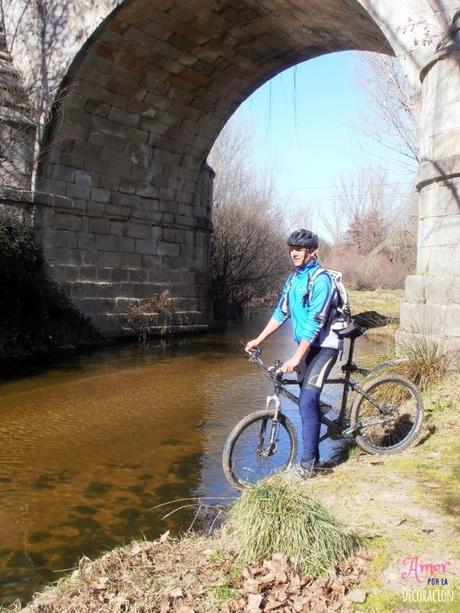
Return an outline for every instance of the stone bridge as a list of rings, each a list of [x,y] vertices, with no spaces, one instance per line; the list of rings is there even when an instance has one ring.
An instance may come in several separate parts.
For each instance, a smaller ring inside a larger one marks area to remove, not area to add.
[[[386,0],[152,0],[126,0],[104,20],[75,58],[57,96],[42,148],[36,186],[34,222],[56,279],[62,282],[77,306],[107,333],[121,335],[127,307],[166,288],[172,292],[179,307],[189,313],[188,323],[197,324],[209,322],[207,259],[211,224],[212,172],[205,162],[218,133],[237,107],[258,87],[284,69],[322,54],[353,49],[394,54],[400,58],[417,104],[421,164],[417,180],[419,195],[419,236],[417,274],[408,278],[401,313],[403,329],[416,325],[418,332],[447,336],[450,348],[460,348],[459,266],[460,262],[460,69],[460,8],[457,0],[407,0],[401,4]]]

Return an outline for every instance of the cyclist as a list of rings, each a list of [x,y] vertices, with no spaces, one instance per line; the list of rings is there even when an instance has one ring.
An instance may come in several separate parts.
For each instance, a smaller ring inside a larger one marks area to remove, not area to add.
[[[310,278],[320,266],[317,258],[318,238],[313,232],[302,228],[291,233],[287,240],[291,260],[295,268],[286,280],[279,300],[270,320],[258,337],[247,342],[245,349],[248,353],[252,352],[290,318],[297,347],[292,357],[282,364],[281,371],[290,373],[297,372],[300,387],[299,408],[301,417],[303,449],[300,466],[295,467],[295,471],[300,477],[309,478],[319,466],[319,457],[320,415],[319,400],[324,382],[337,359],[341,342],[338,336],[330,329],[329,316],[334,303],[336,288],[327,272],[318,275],[313,284],[310,284]]]

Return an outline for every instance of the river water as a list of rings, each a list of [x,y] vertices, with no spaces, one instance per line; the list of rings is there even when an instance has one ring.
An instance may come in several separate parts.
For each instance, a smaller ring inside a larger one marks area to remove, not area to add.
[[[198,502],[185,498],[200,498],[202,502],[226,504],[235,493],[224,480],[220,459],[224,440],[235,423],[250,411],[263,407],[265,396],[272,389],[259,370],[244,359],[242,342],[254,337],[267,320],[267,314],[262,313],[249,322],[230,328],[226,333],[156,341],[145,347],[132,343],[117,345],[82,355],[75,355],[2,381],[0,387],[1,422],[0,429],[0,605],[19,597],[24,602],[37,590],[73,569],[81,556],[95,557],[102,552],[136,538],[154,539],[169,529],[174,535],[188,529],[196,513]],[[289,357],[295,347],[287,324],[265,344],[263,358],[268,363]],[[358,342],[358,355],[386,351],[384,347],[363,337]],[[323,458],[335,453],[334,447],[326,441],[321,449]],[[334,401],[338,390],[326,389],[322,398]],[[286,411],[299,424],[295,406]]]

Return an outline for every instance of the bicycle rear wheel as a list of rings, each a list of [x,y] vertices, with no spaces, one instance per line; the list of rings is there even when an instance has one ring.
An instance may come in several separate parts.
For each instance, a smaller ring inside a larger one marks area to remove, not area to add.
[[[236,425],[228,437],[224,447],[222,460],[224,473],[229,483],[237,489],[241,489],[288,467],[295,459],[297,452],[297,438],[295,426],[286,416],[281,414],[277,423],[273,421],[274,413],[270,410],[262,410],[248,415]]]
[[[423,417],[423,400],[417,387],[411,382],[403,377],[396,375],[379,377],[362,388],[367,398],[359,394],[352,408],[351,415],[351,427],[361,424],[355,435],[356,443],[366,452],[379,455],[388,455],[400,452],[414,443],[420,431]]]

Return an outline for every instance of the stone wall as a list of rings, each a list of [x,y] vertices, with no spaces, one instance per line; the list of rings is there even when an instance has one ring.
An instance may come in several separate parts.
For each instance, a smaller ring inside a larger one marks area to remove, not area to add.
[[[62,282],[77,306],[108,334],[121,334],[130,307],[164,289],[170,290],[178,306],[188,311],[193,322],[208,322],[208,250],[211,227],[211,172],[205,163],[209,151],[222,126],[236,108],[259,85],[286,67],[328,51],[354,48],[388,50],[385,39],[359,4],[351,1],[344,16],[342,1],[326,0],[294,4],[285,0],[272,2],[208,1],[131,0],[117,8],[91,37],[76,58],[61,89],[45,139],[36,189],[59,197],[54,206],[36,206],[37,233],[43,243],[54,277]]]
[[[168,288],[178,307],[187,310],[187,321],[208,322],[208,263],[212,174],[205,161],[216,136],[236,108],[261,84],[289,66],[325,53],[350,49],[395,53],[401,59],[419,110],[419,136],[422,159],[418,182],[420,209],[417,275],[409,278],[401,314],[403,328],[416,324],[422,336],[432,332],[454,349],[460,345],[458,301],[459,251],[459,218],[460,92],[458,1],[446,0],[439,6],[424,0],[410,0],[397,6],[390,0],[258,0],[132,0],[122,3],[104,21],[78,53],[58,93],[42,147],[36,187],[42,195],[36,198],[35,222],[38,237],[42,240],[54,277],[63,284],[79,308],[108,334],[124,334],[128,309]]]

